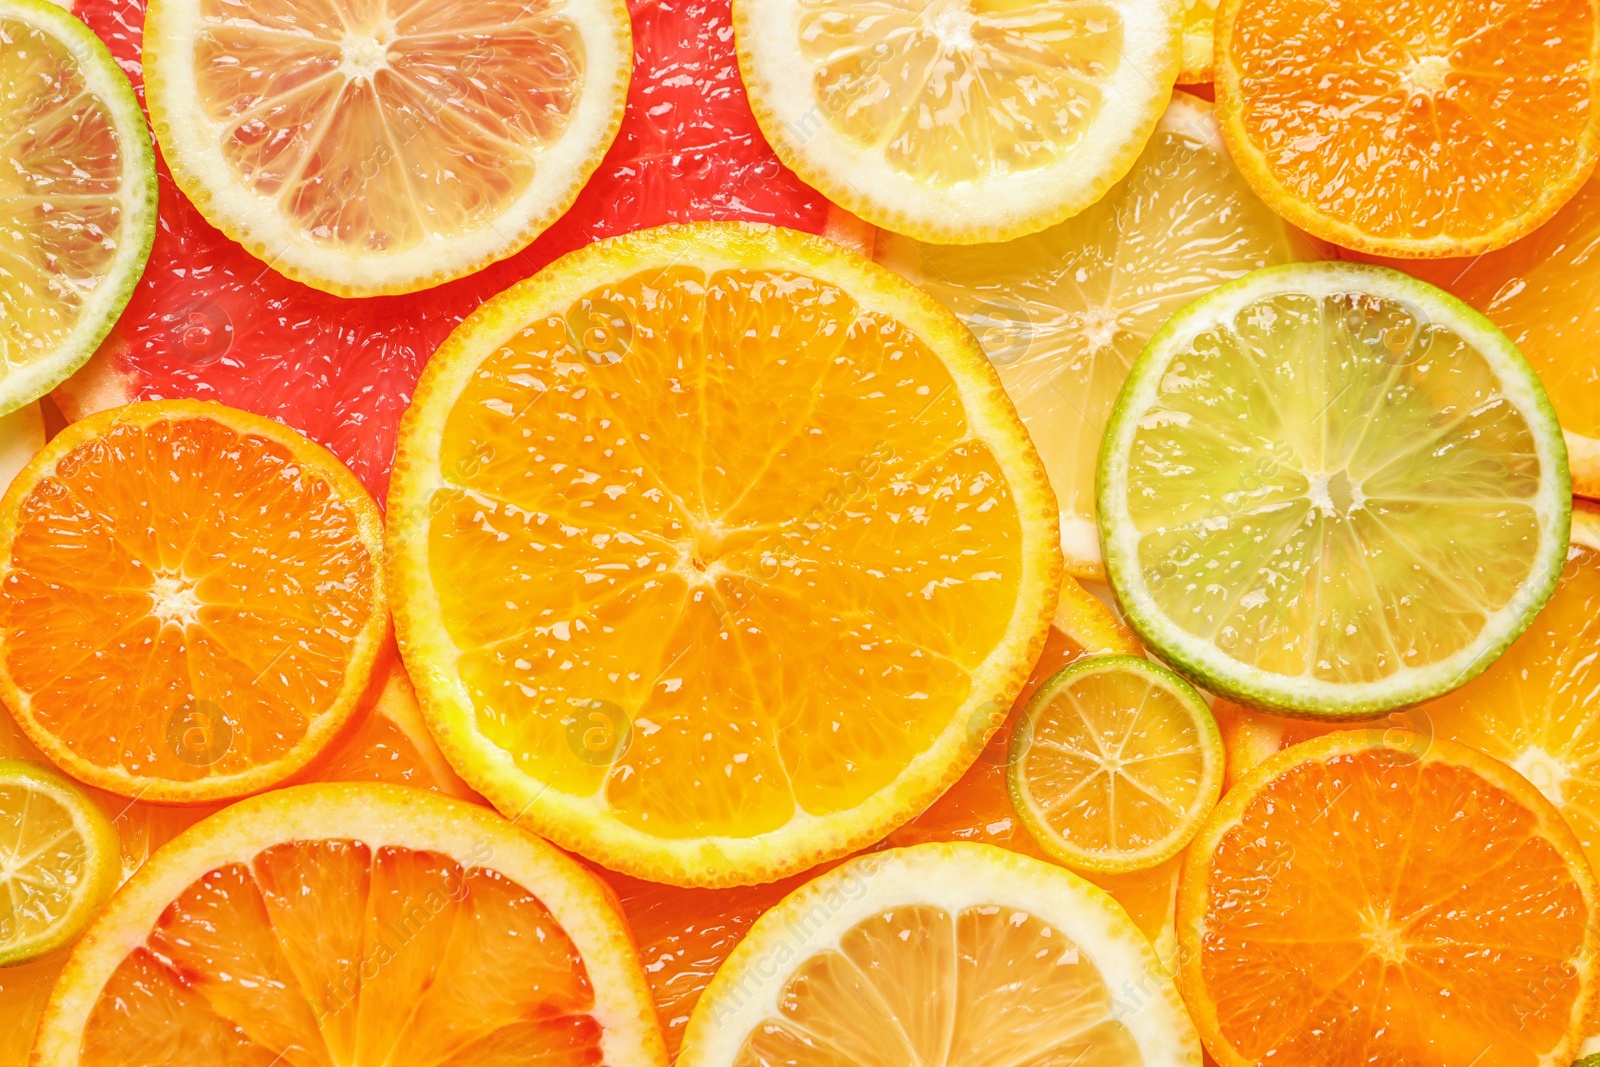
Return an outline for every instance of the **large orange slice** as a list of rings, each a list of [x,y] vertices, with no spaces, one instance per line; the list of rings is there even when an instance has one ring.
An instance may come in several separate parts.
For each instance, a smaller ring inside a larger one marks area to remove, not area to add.
[[[1576,838],[1551,803],[1510,768],[1468,747],[1438,739],[1421,754],[1361,731],[1346,731],[1296,745],[1266,761],[1229,791],[1189,849],[1179,892],[1180,988],[1210,1054],[1224,1067],[1248,1065],[1473,1064],[1485,1067],[1568,1063],[1594,1003],[1600,914],[1593,875]]]
[[[591,245],[489,303],[456,331],[427,367],[402,426],[389,507],[397,635],[432,731],[463,778],[497,805],[563,845],[624,872],[686,885],[767,881],[867,845],[924,807],[966,769],[1027,677],[1051,619],[1062,569],[1054,506],[1039,460],[980,348],[954,316],[898,277],[818,238],[761,226],[700,224],[659,228]]]
[[[1223,0],[1216,14],[1216,104],[1231,154],[1260,196],[1286,219],[1315,235],[1362,251],[1407,257],[1471,256],[1504,246],[1546,221],[1575,193],[1594,166],[1600,135],[1600,17],[1595,0],[1406,0],[1377,4],[1361,0]]]
[[[197,1062],[223,1067],[384,1067],[506,1067],[536,1063],[550,1067],[665,1067],[660,1032],[631,940],[608,891],[576,863],[486,809],[406,787],[370,784],[298,786],[241,802],[191,828],[156,854],[123,888],[80,942],[52,992],[33,1053],[35,1067],[176,1067]]]
[[[0,505],[0,695],[34,745],[79,779],[113,792],[155,801],[196,802],[238,796],[271,786],[299,770],[336,736],[358,706],[389,628],[381,579],[381,521],[375,504],[351,473],[325,450],[276,422],[209,403],[159,400],[111,410],[67,427],[16,477]]]

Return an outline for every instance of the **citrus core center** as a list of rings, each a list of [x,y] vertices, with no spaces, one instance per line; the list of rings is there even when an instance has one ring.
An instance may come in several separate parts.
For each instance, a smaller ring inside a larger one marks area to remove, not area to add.
[[[151,613],[164,625],[173,624],[185,627],[196,622],[201,602],[195,590],[195,583],[179,575],[159,574],[152,579],[150,590],[152,602]]]

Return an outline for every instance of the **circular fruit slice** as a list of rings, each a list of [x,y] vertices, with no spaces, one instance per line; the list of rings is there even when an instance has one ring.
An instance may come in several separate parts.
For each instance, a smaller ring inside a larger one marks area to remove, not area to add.
[[[1153,136],[1126,178],[1080,215],[1040,233],[1001,244],[960,246],[925,244],[885,232],[879,235],[874,258],[919,285],[957,313],[983,345],[1040,452],[1059,505],[1063,549],[1069,571],[1079,577],[1104,580],[1094,502],[1094,476],[1102,430],[1130,365],[1151,336],[1180,308],[1217,285],[1259,268],[1317,256],[1311,245],[1258,200],[1228,158],[1208,102],[1181,92],[1175,93]]]
[[[1440,291],[1392,270],[1346,262],[1271,267],[1224,286],[1183,309],[1151,342],[1131,372],[1107,428],[1098,481],[1101,528],[1112,582],[1135,630],[1159,653],[1211,690],[1253,706],[1328,718],[1364,716],[1436,696],[1476,676],[1525,629],[1553,590],[1564,560],[1569,525],[1570,487],[1560,429],[1539,380],[1509,341],[1476,312]]]
[[[0,695],[27,735],[49,758],[81,780],[122,795],[163,802],[198,802],[241,795],[279,783],[320,752],[348,721],[368,683],[389,626],[381,574],[381,519],[375,504],[345,467],[320,447],[276,422],[211,403],[160,400],[114,409],[74,424],[55,437],[14,481],[0,505]]]
[[[1594,165],[1600,134],[1600,80],[1592,75],[1600,44],[1600,15],[1591,0],[1521,0],[1507,5],[1484,0],[1405,0],[1378,6],[1359,0],[1222,0],[1216,16],[1216,98],[1229,150],[1262,198],[1291,222],[1324,239],[1368,252],[1410,257],[1472,256],[1508,244],[1546,221],[1580,187]]]
[[[1024,826],[1050,856],[1073,868],[1110,873],[1137,871],[1153,867],[1177,854],[1191,839],[1220,796],[1226,756],[1215,721],[1201,696],[1182,679],[1138,656],[1090,656],[1059,672],[1034,694],[1012,734],[1007,775],[1009,793]]]
[[[1594,877],[1573,835],[1550,803],[1510,768],[1465,746],[1438,740],[1422,754],[1396,749],[1359,731],[1337,733],[1287,749],[1263,764],[1228,792],[1189,850],[1179,895],[1180,987],[1210,1055],[1223,1067],[1344,1063],[1569,1063],[1594,1000],[1597,939],[1600,933]]]
[[[261,0],[220,8],[196,0],[155,0],[145,20],[144,69],[153,126],[175,180],[208,221],[285,276],[342,297],[411,292],[471,273],[519,251],[570,207],[617,133],[625,104],[632,54],[629,18],[622,0],[567,0],[558,6],[501,0],[466,5],[446,0],[365,4],[342,0]]]
[[[915,288],[829,242],[785,230],[733,224],[664,227],[590,245],[491,302],[460,327],[429,363],[402,426],[389,502],[397,635],[432,731],[466,782],[561,845],[624,872],[683,885],[767,881],[870,843],[923,807],[962,773],[991,730],[969,730],[994,707],[1009,708],[1043,642],[1062,577],[1054,510],[1036,454],[980,349],[956,319]]]
[[[829,0],[735,0],[733,10],[739,63],[757,122],[782,161],[837,203],[877,226],[926,241],[958,243],[1007,240],[1043,229],[1088,207],[1129,170],[1167,104],[1181,58],[1181,16],[1175,5],[1157,0],[1050,1],[1023,7],[994,0],[893,0],[866,6]]]
[[[30,761],[0,758],[0,966],[8,966],[47,953],[74,938],[118,884],[120,872],[118,838],[102,813],[84,793],[65,779]]]
[[[51,994],[32,1060],[41,1067],[103,1067],[171,1063],[174,1048],[223,1064],[449,1064],[598,1063],[666,1067],[660,1032],[631,940],[609,893],[575,862],[481,807],[402,786],[345,784],[298,786],[241,802],[200,823],[163,848],[126,884],[80,942]]]
[[[154,236],[157,202],[154,156],[143,114],[129,82],[101,41],[72,15],[46,0],[0,0],[0,138],[5,164],[0,173],[0,335],[0,415],[39,399],[87,360],[123,311],[145,265]]]
[[[678,1063],[684,1067],[749,1067],[764,1063],[888,1067],[912,1063],[1093,1063],[1100,1067],[1162,1067],[1200,1063],[1199,1042],[1176,991],[1147,942],[1108,895],[1061,868],[984,844],[926,844],[856,858],[800,888],[759,919],[719,970],[690,1017]]]

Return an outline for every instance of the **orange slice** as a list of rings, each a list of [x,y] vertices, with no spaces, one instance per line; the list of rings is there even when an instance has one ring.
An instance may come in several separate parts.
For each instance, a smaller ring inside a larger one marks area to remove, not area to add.
[[[33,1062],[54,1067],[170,1067],[197,1062],[238,1067],[414,1064],[418,1067],[505,1067],[532,1062],[560,1067],[605,1063],[625,1067],[666,1067],[659,1029],[629,935],[607,890],[573,861],[483,808],[408,788],[373,784],[297,786],[239,803],[191,828],[157,854],[124,886],[76,947],[42,1018]]]
[[[818,238],[751,224],[668,226],[592,244],[484,305],[434,355],[403,421],[389,500],[397,635],[433,734],[461,776],[498,806],[564,846],[625,873],[680,884],[723,885],[775,879],[871,843],[921,809],[962,774],[1022,685],[1046,635],[1062,573],[1055,509],[1038,457],[976,342],[951,313],[893,274]]]
[[[78,779],[113,792],[155,801],[198,802],[242,795],[283,781],[320,752],[348,721],[368,683],[389,626],[381,574],[381,521],[375,504],[351,473],[330,453],[277,422],[214,404],[178,400],[141,403],[104,412],[69,426],[29,463],[0,502],[0,695],[32,742]]]
[[[1347,247],[1406,258],[1474,255],[1507,245],[1546,221],[1577,191],[1593,167],[1600,138],[1600,14],[1592,0],[1402,0],[1381,4],[1358,0],[1222,0],[1216,16],[1216,100],[1226,140],[1241,170],[1264,200],[1297,227]]]
[[[247,0],[154,0],[144,23],[143,64],[152,124],[175,181],[210,223],[282,274],[339,296],[413,292],[472,272],[521,250],[570,206],[618,133],[633,61],[630,26],[623,0],[562,0],[560,4],[449,0]]]
[[[1292,747],[1266,761],[1229,791],[1190,847],[1179,894],[1180,987],[1208,1051],[1224,1067],[1263,1064],[1327,1067],[1377,1063],[1514,1065],[1561,1064],[1571,1061],[1593,1002],[1600,921],[1595,882],[1578,842],[1551,803],[1507,766],[1463,745],[1437,739],[1421,755],[1357,731],[1337,733]]]

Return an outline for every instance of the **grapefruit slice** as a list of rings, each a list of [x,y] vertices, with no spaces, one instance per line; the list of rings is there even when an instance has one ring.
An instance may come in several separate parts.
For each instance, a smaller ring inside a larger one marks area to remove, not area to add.
[[[433,733],[462,777],[497,805],[563,845],[617,870],[678,884],[734,884],[775,879],[868,844],[918,811],[962,773],[988,734],[968,728],[992,707],[1009,707],[1044,639],[1062,575],[1054,508],[1035,452],[982,353],[955,317],[906,282],[829,242],[776,228],[708,223],[652,230],[591,245],[484,306],[434,355],[403,426],[389,502],[397,635]]]
[[[372,1067],[398,1062],[439,1067],[505,1067],[526,1062],[666,1067],[659,1028],[628,932],[608,891],[576,863],[485,809],[402,786],[341,784],[298,786],[244,801],[194,826],[157,853],[123,888],[77,945],[42,1018],[33,1062],[52,1067],[175,1067],[201,1054],[207,1063],[261,1067],[270,1063]]]

